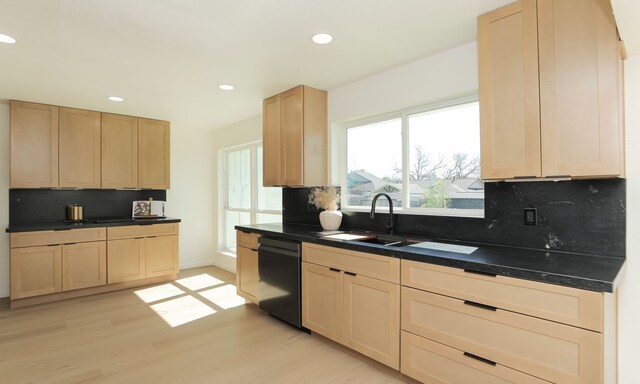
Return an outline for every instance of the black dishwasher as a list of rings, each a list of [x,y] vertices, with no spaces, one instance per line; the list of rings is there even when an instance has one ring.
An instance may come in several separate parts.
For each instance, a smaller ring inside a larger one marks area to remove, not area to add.
[[[259,287],[259,307],[273,316],[298,328],[302,328],[301,319],[301,246],[300,242],[262,236],[259,239],[258,256],[259,274],[260,278]]]

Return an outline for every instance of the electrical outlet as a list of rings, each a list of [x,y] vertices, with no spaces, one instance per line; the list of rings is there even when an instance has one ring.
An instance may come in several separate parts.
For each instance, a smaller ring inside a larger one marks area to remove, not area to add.
[[[524,224],[529,226],[533,226],[537,225],[537,209],[535,208],[524,208]]]

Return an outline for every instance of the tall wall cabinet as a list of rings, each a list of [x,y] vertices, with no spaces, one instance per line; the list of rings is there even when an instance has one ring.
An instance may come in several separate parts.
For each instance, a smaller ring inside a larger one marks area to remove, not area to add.
[[[327,92],[306,86],[299,86],[264,100],[263,107],[263,186],[299,186],[326,185],[328,177],[327,114]]]
[[[521,0],[478,17],[478,34],[482,168],[482,179],[506,179],[522,177],[624,177],[624,139],[622,115],[622,68],[621,47],[611,6],[608,0]]]
[[[110,189],[123,188],[170,189],[170,122],[163,121],[18,101],[11,101],[10,135],[11,155],[11,188],[101,188]]]

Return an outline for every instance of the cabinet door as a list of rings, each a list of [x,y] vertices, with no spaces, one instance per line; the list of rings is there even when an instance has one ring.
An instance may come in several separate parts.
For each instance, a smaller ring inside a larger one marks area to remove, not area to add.
[[[156,120],[144,119],[139,119],[138,132],[138,187],[148,189],[170,189],[170,127],[169,122]]]
[[[138,118],[129,116],[102,113],[102,188],[136,188],[138,184]]]
[[[543,176],[617,176],[623,174],[624,158],[622,123],[619,109],[623,102],[620,96],[620,66],[619,41],[612,9],[609,0],[538,0],[542,147]]]
[[[10,102],[10,188],[25,188],[58,187],[58,107],[54,106],[14,101]]]
[[[321,335],[338,342],[341,342],[342,330],[344,320],[343,313],[343,276],[340,271],[304,262],[302,262],[302,322],[303,326]]]
[[[100,141],[101,121],[100,112],[66,108],[60,108],[59,133],[59,187],[99,188],[101,184],[101,158]]]
[[[152,277],[169,275],[178,273],[179,269],[178,262],[178,236],[175,235],[171,236],[167,236],[149,237],[145,239],[146,243],[146,265],[145,272],[146,277]]]
[[[280,95],[277,95],[264,100],[263,105],[263,183],[264,187],[275,186],[283,185],[282,175],[281,136],[280,123],[281,125],[280,112]]]
[[[130,239],[108,241],[107,246],[107,283],[115,283],[145,278],[145,238]]]
[[[537,21],[535,0],[522,0],[478,17],[479,96],[481,135],[481,175],[483,179],[501,179],[519,177],[541,177],[540,138],[540,112],[538,74]]]
[[[304,122],[303,105],[304,101],[303,94],[303,87],[301,86],[285,92],[281,94],[281,119],[282,139],[281,137],[282,153],[283,184],[289,186],[299,186],[304,184],[303,169],[304,164],[303,149]]]
[[[17,248],[11,249],[10,256],[11,291],[10,295],[12,300],[29,297],[59,292],[61,292],[62,288],[61,251],[61,246],[58,245],[54,246],[48,246]]]
[[[236,274],[237,294],[254,303],[258,303],[258,288],[259,284],[258,261],[258,251],[242,247],[237,247],[236,264]]]
[[[71,244],[66,244],[62,246],[62,290],[66,291],[97,286],[105,285],[107,276],[106,265],[106,241]]]
[[[344,312],[345,318],[344,339],[343,343],[349,347],[395,369],[399,369],[400,347],[400,285],[358,275],[354,276],[345,272],[344,277]]]

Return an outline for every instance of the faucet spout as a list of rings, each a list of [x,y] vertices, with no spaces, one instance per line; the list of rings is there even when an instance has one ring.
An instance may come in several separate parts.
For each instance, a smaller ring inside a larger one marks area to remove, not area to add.
[[[372,202],[370,214],[370,218],[372,219],[375,217],[375,213],[376,203],[379,197],[383,196],[388,200],[389,204],[389,222],[387,226],[387,228],[390,232],[391,235],[393,235],[394,226],[393,209],[393,203],[391,198],[388,194],[384,193],[379,193],[374,196]]]

